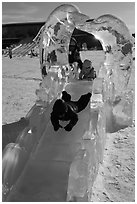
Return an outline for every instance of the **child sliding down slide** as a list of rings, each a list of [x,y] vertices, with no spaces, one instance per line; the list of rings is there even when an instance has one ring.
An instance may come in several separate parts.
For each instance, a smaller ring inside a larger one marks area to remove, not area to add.
[[[89,93],[82,95],[78,101],[71,101],[71,95],[69,94],[65,91],[63,91],[62,94],[62,99],[57,99],[53,106],[53,110],[51,114],[51,121],[55,131],[56,131],[60,128],[63,128],[59,123],[59,120],[64,121],[70,121],[64,128],[67,131],[71,131],[73,127],[74,126],[75,126],[78,120],[78,113],[85,109],[88,104],[90,100],[90,98],[92,94],[90,93]]]

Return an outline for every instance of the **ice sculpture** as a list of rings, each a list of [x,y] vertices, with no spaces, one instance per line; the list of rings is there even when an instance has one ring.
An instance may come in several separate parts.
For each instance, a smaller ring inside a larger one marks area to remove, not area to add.
[[[76,24],[78,25],[85,22],[85,21],[90,18],[85,15],[80,13],[78,9],[74,6],[65,4],[60,6],[53,11],[48,18],[44,26],[34,40],[38,42],[39,40],[40,42],[40,58],[41,70],[46,67],[46,72],[51,75],[50,76],[51,82],[55,81],[57,82],[58,80],[58,85],[57,85],[59,88],[61,83],[63,86],[66,81],[60,80],[63,78],[62,74],[63,70],[65,74],[65,78],[66,78],[73,73],[71,73],[71,67],[70,69],[68,61],[69,47],[70,39]],[[47,94],[44,90],[45,89],[39,88],[41,89],[37,91],[38,96],[42,92],[45,94],[43,95]],[[49,88],[50,90],[49,89],[48,95],[50,95],[51,88]],[[56,78],[55,76],[55,72],[56,72],[58,76]],[[59,76],[60,69],[61,71],[60,75]],[[54,98],[56,95],[55,93]],[[50,84],[49,87],[51,87]]]
[[[69,66],[68,61],[69,46],[70,38],[75,28],[85,31],[94,35],[102,44],[103,49],[105,53],[105,60],[103,65],[99,71],[98,78],[94,80],[92,90],[92,96],[91,105],[94,111],[97,107],[101,116],[97,115],[100,119],[95,123],[98,127],[98,131],[93,131],[89,125],[89,130],[85,134],[87,135],[82,138],[89,137],[88,144],[91,149],[93,144],[90,144],[90,140],[96,138],[96,142],[98,147],[94,147],[97,154],[93,151],[91,155],[99,155],[99,149],[104,147],[105,136],[105,125],[107,131],[115,131],[120,121],[123,121],[123,125],[130,125],[132,122],[132,91],[125,93],[131,72],[132,62],[132,39],[127,27],[121,20],[114,16],[110,15],[103,15],[96,19],[92,20],[88,17],[80,13],[75,7],[68,5],[63,5],[52,12],[45,25],[45,28],[42,36],[43,38],[43,43],[41,49],[43,49],[43,54],[41,57],[41,63],[41,67],[46,61],[46,65],[49,72],[51,67],[57,66],[57,69],[61,68],[62,69],[68,67],[68,71],[67,76],[71,82],[74,78]],[[87,176],[91,175],[91,181],[95,179],[96,169],[94,174],[91,169],[97,167],[97,163],[90,166],[91,153],[90,155],[86,145],[83,155],[80,160],[75,160],[71,164],[68,188],[68,200],[78,200],[78,197],[85,197],[88,184]],[[77,172],[77,167],[86,169],[83,176]],[[106,115],[101,113],[100,106],[105,107],[108,113]],[[82,167],[85,160],[87,157],[85,167]],[[102,158],[103,153],[103,149],[100,154]],[[118,115],[116,110],[119,110],[120,114]],[[104,106],[102,106],[102,102],[105,102]],[[90,168],[91,173],[87,172]],[[105,123],[105,117],[107,122],[106,125]],[[120,101],[119,105],[116,101]],[[100,124],[104,121],[103,125]],[[76,180],[74,177],[77,175]],[[93,185],[92,181],[91,184],[89,186]],[[129,110],[127,115],[127,109]]]
[[[78,9],[74,6],[65,4],[67,5],[62,5],[54,10],[50,15],[47,20],[44,27],[42,29],[40,40],[40,58],[41,68],[46,67],[47,73],[54,69],[58,70],[59,68],[64,69],[70,69],[68,62],[69,46],[70,39],[74,29],[75,28],[85,31],[94,35],[102,44],[106,57],[105,56],[104,66],[100,69],[99,76],[100,77],[105,79],[106,87],[106,98],[112,101],[116,100],[117,97],[121,96],[123,91],[125,90],[128,83],[131,71],[132,61],[132,49],[133,43],[129,31],[124,22],[117,18],[111,15],[103,15],[96,19],[92,20],[87,16],[80,13]]]
[[[59,167],[70,174],[64,173],[68,176],[63,184],[67,194],[67,197],[61,198],[56,195],[57,190],[53,193],[51,188],[51,194],[61,201],[90,201],[92,194],[92,187],[98,171],[99,163],[103,161],[103,153],[107,128],[122,121],[123,125],[129,125],[132,120],[132,90],[126,90],[131,71],[132,63],[132,39],[126,26],[121,20],[111,15],[104,15],[94,20],[80,12],[74,5],[65,4],[58,7],[52,12],[34,40],[40,45],[40,66],[42,74],[42,83],[40,83],[40,87],[36,92],[38,99],[35,105],[29,113],[27,117],[29,118],[30,124],[18,138],[16,142],[18,145],[11,145],[7,146],[3,153],[3,198],[7,201],[22,201],[26,199],[25,201],[48,201],[49,197],[44,197],[41,191],[38,195],[32,192],[33,196],[27,194],[21,197],[21,189],[29,189],[29,185],[33,183],[35,179],[35,175],[38,171],[38,165],[31,181],[31,172],[29,175],[29,180],[27,184],[23,178],[27,178],[27,172],[30,172],[31,165],[37,164],[35,160],[40,160],[39,155],[44,155],[49,159],[53,158],[51,166],[56,168],[58,157],[63,159],[60,163],[61,167]],[[103,49],[105,53],[105,59],[104,64],[100,67],[98,77],[92,82],[78,80],[76,69],[72,69],[68,62],[69,47],[70,39],[75,28],[85,31],[94,35],[102,44]],[[63,89],[69,92],[74,100],[82,94],[92,90],[92,96],[90,105],[80,118],[79,126],[75,128],[72,132],[68,134],[62,130],[58,133],[53,132],[53,129],[49,122],[50,114],[53,101],[60,96]],[[44,191],[44,195],[47,195],[44,188],[47,182],[39,180],[38,184],[41,189],[41,181]],[[63,145],[59,146],[58,138],[66,144],[64,152]],[[9,155],[10,151],[14,161],[9,161]],[[56,154],[52,154],[54,151],[53,146],[58,150]],[[44,161],[43,168],[51,168],[46,166],[46,161]],[[68,155],[65,157],[67,151],[69,151],[69,163],[68,160]],[[46,151],[51,153],[51,155],[44,154]],[[45,175],[45,169],[41,172]],[[17,174],[13,173],[14,168]],[[66,190],[66,180],[68,185]],[[37,174],[38,179],[40,175]]]
[[[113,92],[111,98],[110,95],[112,93],[107,93],[113,102],[117,97],[122,95],[127,86],[131,72],[132,58],[132,46],[133,46],[131,37],[127,27],[126,26],[121,20],[111,15],[104,15],[92,21],[89,20],[84,29],[85,31],[90,32],[98,39],[99,39],[102,44],[104,50],[106,55],[103,70],[106,74],[103,77],[105,80],[107,88],[105,89],[111,89]]]

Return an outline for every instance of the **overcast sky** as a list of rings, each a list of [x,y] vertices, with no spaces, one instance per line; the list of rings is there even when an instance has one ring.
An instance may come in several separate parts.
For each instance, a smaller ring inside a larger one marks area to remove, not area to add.
[[[50,13],[58,6],[64,3],[62,2],[3,2],[2,5],[2,23],[23,22],[32,22],[45,21]],[[135,33],[135,3],[133,2],[64,2],[67,3],[71,3],[75,5],[79,8],[81,12],[91,17],[91,18],[95,18],[98,17],[103,14],[111,14],[116,16],[125,22],[129,29],[131,33]]]

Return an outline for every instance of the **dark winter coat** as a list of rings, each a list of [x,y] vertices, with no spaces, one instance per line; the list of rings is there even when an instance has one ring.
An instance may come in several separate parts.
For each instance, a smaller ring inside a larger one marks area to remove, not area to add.
[[[89,102],[90,101],[91,93],[88,93],[84,95],[82,95],[78,101],[71,101],[71,95],[69,94],[65,91],[63,91],[62,94],[62,99],[60,99],[56,100],[55,104],[54,104],[52,113],[51,114],[51,121],[55,131],[56,131],[60,128],[62,128],[63,127],[59,124],[59,120],[64,121],[71,121],[63,128],[67,131],[71,131],[72,129],[76,124],[78,120],[78,113],[85,109]]]

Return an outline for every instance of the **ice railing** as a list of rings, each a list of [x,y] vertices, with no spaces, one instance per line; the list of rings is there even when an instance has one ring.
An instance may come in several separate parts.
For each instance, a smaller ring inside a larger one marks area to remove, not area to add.
[[[48,106],[49,103],[55,98],[59,97],[63,89],[71,82],[78,83],[77,70],[69,66],[68,59],[70,39],[75,28],[85,31],[94,35],[101,42],[105,55],[105,60],[102,66],[99,70],[97,77],[93,82],[91,104],[91,122],[89,126],[89,130],[83,135],[82,142],[82,147],[72,162],[69,173],[68,182],[67,201],[85,201],[90,200],[92,193],[92,187],[98,171],[99,163],[103,161],[103,150],[105,143],[106,130],[109,131],[113,131],[114,125],[129,126],[132,122],[132,112],[133,94],[132,90],[127,90],[127,87],[131,72],[132,64],[132,49],[133,43],[128,29],[124,23],[119,19],[111,15],[104,15],[91,21],[89,17],[79,12],[79,9],[72,5],[65,4],[58,7],[52,12],[34,40],[40,44],[40,66],[42,74],[42,81],[38,90],[36,90],[37,100],[36,105]]]

